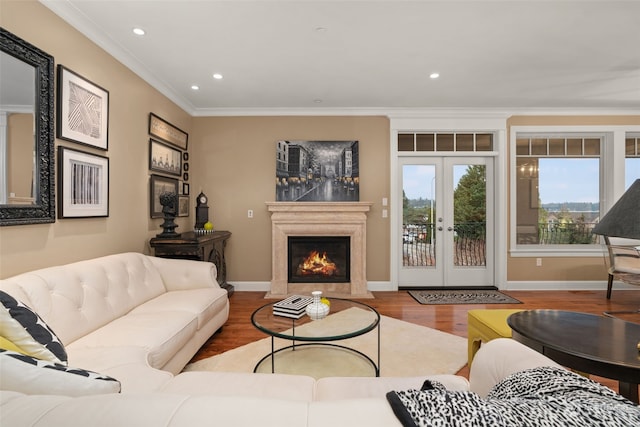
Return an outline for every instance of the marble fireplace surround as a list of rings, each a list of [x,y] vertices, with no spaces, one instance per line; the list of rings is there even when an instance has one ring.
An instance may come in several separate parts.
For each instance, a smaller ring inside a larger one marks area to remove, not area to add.
[[[272,231],[272,277],[270,290],[264,298],[282,298],[292,294],[309,294],[315,290],[321,290],[325,295],[342,298],[374,298],[367,289],[366,270],[366,228],[367,214],[370,210],[372,203],[368,202],[266,202],[268,209],[271,213]],[[287,244],[289,236],[350,236],[350,283],[288,283]]]

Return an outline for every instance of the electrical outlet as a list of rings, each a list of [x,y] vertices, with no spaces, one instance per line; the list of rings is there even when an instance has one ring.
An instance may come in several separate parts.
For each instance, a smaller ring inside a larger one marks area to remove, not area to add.
[[[249,209],[247,213],[247,217],[249,218],[253,218],[253,210]]]
[[[388,206],[388,198],[384,197],[382,200],[382,205],[384,206]]]
[[[536,265],[537,267],[541,267],[542,265],[542,258],[536,258]]]
[[[382,216],[383,218],[387,218],[388,216],[388,211],[387,209],[383,209],[382,212]]]

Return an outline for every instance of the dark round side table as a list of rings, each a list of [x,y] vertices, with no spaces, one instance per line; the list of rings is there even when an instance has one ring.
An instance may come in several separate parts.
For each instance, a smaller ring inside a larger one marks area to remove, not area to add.
[[[512,338],[538,351],[561,365],[580,371],[619,381],[619,393],[638,404],[638,385],[640,381],[640,354],[637,348],[640,337],[640,324],[609,317],[577,312],[553,310],[529,310],[513,314],[506,320],[512,331]]]

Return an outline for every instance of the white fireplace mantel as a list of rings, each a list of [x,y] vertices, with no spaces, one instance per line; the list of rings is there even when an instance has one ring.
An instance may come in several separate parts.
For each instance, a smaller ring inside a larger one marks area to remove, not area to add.
[[[372,202],[266,202],[268,209],[271,213],[272,229],[272,278],[270,291],[266,298],[282,298],[294,293],[309,293],[314,290],[321,290],[325,295],[348,298],[370,298],[374,296],[367,290],[366,269],[366,228],[367,214],[371,209]],[[350,283],[288,283],[287,244],[289,236],[350,236]]]

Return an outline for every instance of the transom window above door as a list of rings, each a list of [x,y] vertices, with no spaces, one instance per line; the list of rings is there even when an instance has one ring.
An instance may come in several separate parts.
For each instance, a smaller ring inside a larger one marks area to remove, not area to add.
[[[494,135],[491,133],[476,133],[472,132],[450,133],[408,133],[398,133],[397,152],[486,152],[493,151],[493,141]]]

